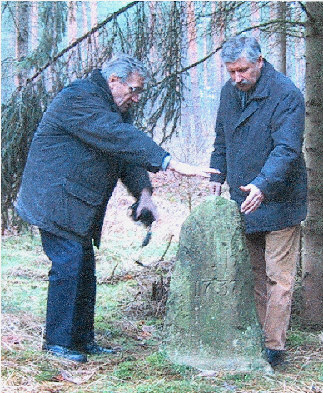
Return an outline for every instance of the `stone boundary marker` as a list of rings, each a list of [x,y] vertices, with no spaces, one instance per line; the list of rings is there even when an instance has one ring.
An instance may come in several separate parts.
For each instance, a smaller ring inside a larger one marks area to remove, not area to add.
[[[171,281],[164,328],[164,339],[161,349],[173,363],[191,366],[200,370],[212,370],[216,371],[227,370],[238,372],[260,371],[270,372],[271,368],[262,356],[262,332],[257,320],[254,301],[252,272],[243,234],[241,216],[236,203],[221,197],[211,196],[193,210],[182,226],[177,259]]]

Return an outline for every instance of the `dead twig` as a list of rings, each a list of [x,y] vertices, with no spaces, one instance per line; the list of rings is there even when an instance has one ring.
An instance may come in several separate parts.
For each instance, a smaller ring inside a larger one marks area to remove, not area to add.
[[[172,233],[169,239],[168,243],[165,250],[163,254],[159,260],[159,261],[163,261],[170,246],[173,238],[174,236]]]

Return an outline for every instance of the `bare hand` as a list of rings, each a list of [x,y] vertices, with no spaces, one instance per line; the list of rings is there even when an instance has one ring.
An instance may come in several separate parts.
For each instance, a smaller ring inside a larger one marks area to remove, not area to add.
[[[249,194],[241,206],[241,212],[247,214],[254,212],[261,204],[264,199],[264,195],[261,190],[254,185],[252,184],[248,184],[245,186],[241,186],[240,189],[244,192],[248,192]]]
[[[205,167],[189,165],[190,164],[180,162],[175,160],[171,159],[167,168],[180,174],[186,176],[197,176],[207,178],[209,178],[211,174],[218,174],[221,172],[216,169]]]
[[[220,196],[221,194],[222,188],[222,184],[219,182],[211,182],[211,184],[212,190],[215,195],[216,196]]]
[[[143,189],[140,197],[138,206],[136,212],[136,218],[138,219],[140,216],[143,210],[146,209],[150,211],[154,217],[155,220],[159,219],[158,218],[158,214],[156,205],[153,202],[151,197],[151,193],[149,189]]]

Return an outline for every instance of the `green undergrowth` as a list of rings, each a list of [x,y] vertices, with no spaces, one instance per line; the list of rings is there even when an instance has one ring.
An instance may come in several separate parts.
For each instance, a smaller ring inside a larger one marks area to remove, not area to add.
[[[120,236],[110,237],[97,253],[97,271],[98,279],[95,327],[97,341],[104,345],[112,345],[122,349],[114,356],[91,356],[87,364],[77,364],[64,361],[54,357],[41,350],[43,342],[47,289],[47,279],[50,263],[42,252],[39,236],[27,233],[20,236],[7,236],[2,239],[2,393],[20,393],[55,393],[67,392],[74,393],[190,393],[229,392],[242,393],[253,392],[257,393],[282,392],[323,392],[322,337],[319,333],[304,331],[295,323],[291,326],[288,337],[288,364],[271,375],[220,372],[210,375],[201,374],[201,372],[184,366],[171,364],[159,349],[162,337],[163,315],[156,313],[156,304],[151,298],[151,283],[163,273],[159,270],[140,267],[133,263],[131,257],[140,247],[140,239],[132,239],[131,245],[122,247]],[[167,242],[161,242],[158,246],[148,249],[143,257],[144,263],[152,263],[162,255],[168,246]],[[173,258],[176,252],[177,243],[170,245],[165,258]]]

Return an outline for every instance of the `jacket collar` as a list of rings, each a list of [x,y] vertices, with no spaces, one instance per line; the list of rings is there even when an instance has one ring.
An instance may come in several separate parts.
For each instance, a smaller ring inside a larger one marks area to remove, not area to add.
[[[257,82],[256,86],[252,94],[251,95],[250,99],[260,99],[268,97],[270,94],[270,83],[268,83],[272,76],[274,72],[274,70],[273,66],[264,59],[263,61],[264,63],[262,68],[260,77]]]
[[[94,69],[91,73],[89,77],[90,81],[96,84],[102,89],[103,89],[105,93],[109,95],[112,100],[112,95],[109,88],[108,84],[103,76],[101,72],[101,69]]]
[[[120,111],[117,105],[115,104],[111,91],[107,82],[103,76],[101,72],[101,69],[94,69],[91,73],[89,77],[89,79],[91,82],[96,84],[102,91],[105,97],[109,102],[112,108],[112,110],[119,113],[124,121],[128,123],[132,123],[132,116],[130,111],[129,111],[125,113],[120,112]]]
[[[91,82],[96,84],[102,91],[102,92],[112,105],[114,110],[119,111],[118,107],[117,106],[114,102],[113,97],[107,82],[103,76],[101,72],[101,69],[94,69],[91,73],[89,77],[89,79]]]

